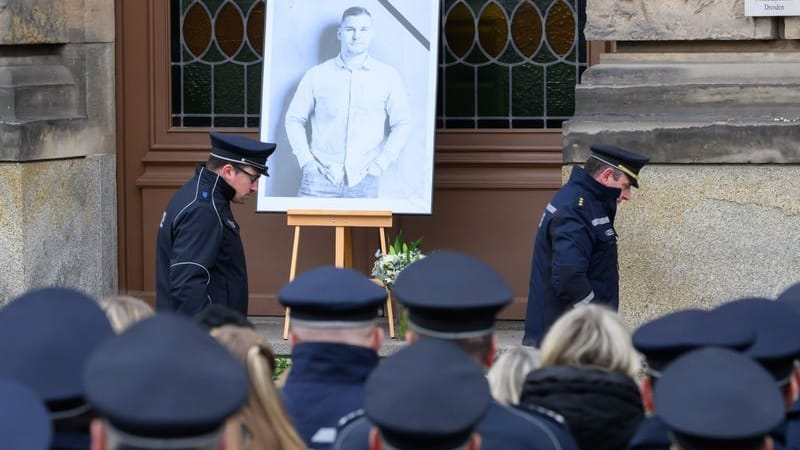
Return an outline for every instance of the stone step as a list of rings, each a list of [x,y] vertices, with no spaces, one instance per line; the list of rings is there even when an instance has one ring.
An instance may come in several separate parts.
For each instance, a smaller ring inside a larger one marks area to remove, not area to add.
[[[265,335],[272,346],[274,353],[278,356],[290,356],[291,348],[288,342],[282,338],[283,328],[283,318],[270,316],[253,316],[248,319],[256,325],[256,329]],[[496,326],[497,348],[498,354],[520,344],[524,333],[524,321],[499,321]],[[389,334],[388,325],[385,319],[381,319],[380,323],[384,329],[387,338],[379,352],[380,356],[388,356],[404,346],[405,342],[401,340],[388,338]]]

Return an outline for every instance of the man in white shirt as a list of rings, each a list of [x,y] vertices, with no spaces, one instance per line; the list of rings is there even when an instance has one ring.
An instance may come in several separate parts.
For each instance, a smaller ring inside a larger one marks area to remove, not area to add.
[[[408,140],[411,124],[411,116],[403,80],[395,69],[371,57],[368,53],[373,34],[373,21],[369,11],[362,7],[351,7],[344,11],[337,33],[341,54],[307,70],[300,82],[285,116],[285,126],[290,144],[302,170],[301,184],[297,195],[303,197],[376,198],[379,178],[398,156]]]

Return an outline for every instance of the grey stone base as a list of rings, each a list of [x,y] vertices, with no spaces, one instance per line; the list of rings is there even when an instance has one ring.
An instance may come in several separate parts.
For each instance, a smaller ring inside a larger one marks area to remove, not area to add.
[[[117,292],[117,251],[116,182],[115,157],[111,155],[99,155],[82,158],[23,163],[0,163],[0,252],[4,257],[0,270],[0,304],[30,288],[58,285],[78,288],[92,295],[99,296]]]

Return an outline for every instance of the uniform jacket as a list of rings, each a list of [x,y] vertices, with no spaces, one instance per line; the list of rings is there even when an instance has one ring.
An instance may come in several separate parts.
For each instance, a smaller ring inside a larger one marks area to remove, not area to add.
[[[669,431],[666,425],[658,416],[651,416],[642,421],[631,440],[627,450],[668,450],[672,447],[669,437]],[[797,412],[795,408],[797,404],[789,412],[786,420],[776,429],[769,434],[773,441],[773,450],[800,450],[800,442],[798,442],[798,433],[800,433],[800,418],[796,417]]]
[[[493,400],[488,410],[477,426],[475,431],[481,436],[481,450],[578,450],[577,445],[570,434],[563,417],[551,411],[536,406],[524,409],[505,406]],[[340,421],[338,435],[332,450],[369,450],[369,433],[372,427],[371,421],[360,410],[346,416]]]
[[[800,450],[800,400],[797,400],[792,406],[787,413],[787,420],[786,420],[782,435],[784,437],[783,442],[784,447],[789,450]]]
[[[175,193],[162,216],[157,239],[157,304],[159,308],[169,309],[193,315],[212,303],[222,304],[247,315],[248,283],[244,251],[240,237],[240,229],[231,212],[230,203],[236,191],[220,177],[203,166],[198,166],[195,176]]]
[[[343,344],[327,343],[302,343],[295,346],[292,351],[292,366],[282,392],[286,408],[299,434],[311,449],[328,449],[336,437],[336,427],[340,418],[350,412],[363,407],[364,385],[368,376],[378,364],[380,358],[373,349]]]
[[[91,446],[91,437],[88,431],[87,432],[67,431],[61,431],[55,430],[50,446],[50,450],[90,450]]]
[[[668,429],[662,420],[658,416],[654,415],[646,418],[640,423],[628,446],[628,450],[669,450],[671,446]]]
[[[525,330],[525,343],[536,345],[555,320],[568,309],[580,303],[600,303],[617,310],[618,304],[617,234],[614,229],[617,200],[621,193],[619,189],[606,187],[594,179],[581,168],[576,166],[572,171],[569,181],[559,190],[545,209],[541,218],[533,252]]]

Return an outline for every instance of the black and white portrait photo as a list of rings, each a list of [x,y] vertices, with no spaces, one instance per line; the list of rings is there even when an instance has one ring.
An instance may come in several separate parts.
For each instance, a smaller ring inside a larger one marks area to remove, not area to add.
[[[262,101],[261,140],[276,143],[278,148],[269,160],[270,176],[260,182],[257,207],[258,211],[283,211],[299,209],[390,211],[397,213],[431,214],[432,194],[439,0],[274,0],[267,3]]]

